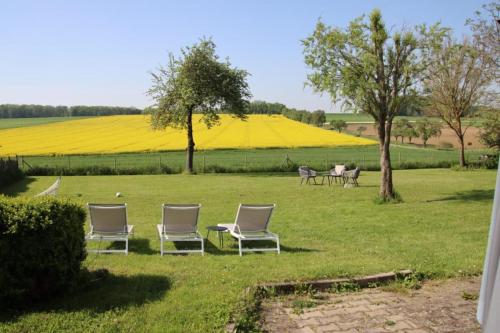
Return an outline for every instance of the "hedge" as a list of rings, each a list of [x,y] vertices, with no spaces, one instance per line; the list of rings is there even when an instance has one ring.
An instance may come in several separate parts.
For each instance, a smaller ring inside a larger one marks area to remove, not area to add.
[[[23,178],[24,174],[20,168],[19,168],[17,160],[5,159],[0,159],[0,188],[15,182]]]
[[[86,213],[82,206],[66,200],[47,197],[35,198],[10,198],[0,195],[0,306],[7,304],[11,305],[29,304],[48,297],[71,289],[77,285],[82,263],[86,256],[84,236],[84,225]]]
[[[26,170],[26,175],[31,176],[60,176],[58,175],[71,176],[100,175],[142,175],[165,174],[177,174],[182,173],[182,168],[178,166],[170,167],[162,164],[161,168],[153,166],[144,167],[116,168],[95,165],[94,166],[74,167],[70,168],[64,167],[40,166],[36,166]],[[195,172],[202,173],[296,173],[300,164],[296,163],[282,164],[259,166],[240,167],[236,166],[226,166],[215,164],[209,164],[202,168],[198,166]],[[439,168],[451,168],[456,162],[446,161],[441,161],[429,162],[425,161],[423,162],[409,162],[393,163],[392,168],[394,170],[416,169]],[[363,163],[345,162],[346,168],[350,170],[358,167],[363,171],[380,171],[380,165],[377,163]],[[330,169],[324,163],[308,164],[312,169],[319,170]],[[482,163],[482,167],[489,167]]]

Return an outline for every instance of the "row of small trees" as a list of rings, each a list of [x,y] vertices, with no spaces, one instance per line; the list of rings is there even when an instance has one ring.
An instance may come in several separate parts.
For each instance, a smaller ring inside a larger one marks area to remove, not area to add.
[[[266,114],[270,115],[275,114],[280,114],[290,119],[301,122],[317,126],[322,126],[326,121],[326,116],[324,110],[318,110],[311,112],[304,110],[300,110],[292,108],[289,108],[283,104],[279,103],[271,103],[263,101],[253,101],[248,104],[247,109],[247,114]]]
[[[402,118],[395,121],[391,132],[396,141],[401,137],[401,142],[404,142],[404,137],[408,138],[410,144],[413,137],[420,137],[423,141],[425,148],[427,145],[427,141],[432,137],[436,137],[441,135],[441,130],[442,126],[439,122],[431,120],[425,116],[415,122],[415,124],[411,123],[408,119]],[[332,120],[329,125],[340,133],[347,128],[347,123],[343,120]],[[356,133],[359,137],[363,132],[367,130],[366,126],[361,125],[356,128]]]
[[[403,143],[405,136],[411,144],[412,137],[421,137],[425,148],[427,146],[427,142],[430,138],[435,137],[439,137],[441,134],[442,125],[439,122],[431,120],[428,118],[424,117],[418,120],[414,124],[404,118],[395,121],[393,129],[392,134],[396,141],[400,138]]]

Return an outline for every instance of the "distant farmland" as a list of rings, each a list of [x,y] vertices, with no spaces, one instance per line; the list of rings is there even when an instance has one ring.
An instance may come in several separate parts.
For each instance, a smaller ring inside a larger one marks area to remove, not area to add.
[[[0,130],[0,156],[27,155],[80,154],[108,154],[113,153],[182,150],[186,148],[186,135],[184,131],[169,128],[163,131],[153,131],[150,127],[148,116],[140,115],[129,115],[125,116],[117,116],[97,117],[25,127]],[[222,149],[281,148],[354,146],[370,145],[377,143],[372,140],[334,132],[293,121],[282,116],[251,115],[244,121],[222,114],[220,125],[209,129],[199,121],[199,116],[195,116],[194,135],[197,149],[207,150]]]

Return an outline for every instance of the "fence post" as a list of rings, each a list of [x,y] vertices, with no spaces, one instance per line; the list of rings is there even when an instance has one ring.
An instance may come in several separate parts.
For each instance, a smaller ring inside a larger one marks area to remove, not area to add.
[[[399,162],[399,166],[401,166],[401,152],[399,152],[398,155]]]
[[[246,170],[247,168],[247,153],[245,153],[245,160],[244,158],[245,164],[244,165]]]
[[[364,153],[363,156],[363,167],[366,171],[366,157]]]
[[[159,155],[159,165],[158,163],[159,166],[160,171],[161,169],[161,155]]]
[[[117,159],[118,158],[114,157],[114,169],[116,173],[117,165]]]
[[[67,156],[68,162],[68,170],[71,168],[70,155]]]
[[[205,152],[203,155],[203,173],[205,173],[205,164],[206,166]]]

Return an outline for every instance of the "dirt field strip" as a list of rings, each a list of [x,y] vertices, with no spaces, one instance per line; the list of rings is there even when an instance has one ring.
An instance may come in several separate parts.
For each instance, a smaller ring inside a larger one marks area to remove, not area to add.
[[[441,137],[434,137],[428,140],[427,144],[441,148],[447,144],[451,144],[455,148],[459,148],[459,143],[455,133],[449,128],[443,125]],[[473,149],[486,148],[480,141],[479,138],[480,129],[476,127],[471,127],[466,131],[465,140],[466,149]],[[348,123],[347,131],[351,133],[356,133],[358,126],[364,125],[366,128],[362,135],[376,140],[377,134],[374,123],[358,122],[356,123]],[[419,138],[412,138],[412,143],[421,146],[423,145],[423,141]],[[408,144],[408,139],[405,138],[404,142]],[[392,142],[396,143],[393,138]],[[401,142],[399,138],[399,143]]]

